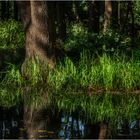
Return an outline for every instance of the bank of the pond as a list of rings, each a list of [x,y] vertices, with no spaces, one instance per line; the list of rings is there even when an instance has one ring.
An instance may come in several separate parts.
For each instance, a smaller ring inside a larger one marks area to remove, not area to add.
[[[70,59],[66,58],[64,64],[59,64],[55,71],[49,73],[48,79],[48,83],[57,90],[57,89],[70,90],[75,91],[73,90],[84,89],[96,89],[96,91],[102,89],[111,91],[112,89],[113,91],[120,90],[131,91],[138,90],[140,87],[140,71],[139,73],[140,67],[140,61],[139,59],[129,58],[125,55],[119,56],[119,54],[118,54],[114,56],[107,55],[106,53],[101,56],[98,56],[98,58],[91,57],[87,57],[91,55],[83,54],[81,54],[81,56],[80,60],[78,64],[74,64]]]
[[[26,106],[32,107],[37,109],[42,108],[52,108],[52,110],[58,110],[60,113],[62,110],[67,114],[72,114],[76,112],[80,118],[93,123],[105,121],[110,123],[110,125],[114,125],[118,123],[118,119],[123,120],[132,121],[139,118],[140,99],[140,95],[138,94],[134,95],[125,93],[115,94],[104,93],[100,94],[93,94],[92,96],[88,96],[85,92],[77,93],[79,92],[59,92],[59,93],[48,91],[47,87],[42,88],[40,87],[27,87],[29,88],[14,90],[10,90],[4,89],[6,94],[0,95],[4,97],[0,99],[0,106],[10,107],[16,105],[14,104],[19,104],[23,101]]]
[[[71,60],[70,58],[66,57],[64,61],[56,65],[55,69],[49,69],[46,64],[45,66],[39,63],[41,62],[29,62],[28,68],[26,72],[28,74],[24,76],[21,76],[21,73],[20,66],[12,65],[11,64],[5,73],[6,74],[4,78],[2,79],[1,77],[1,84],[9,84],[11,83],[17,86],[24,87],[25,85],[32,86],[36,85],[41,83],[46,86],[46,85],[50,87],[51,90],[60,91],[69,91],[73,92],[84,91],[93,92],[91,91],[100,92],[110,91],[117,92],[115,91],[124,92],[135,92],[139,90],[140,88],[140,59],[136,58],[132,56],[127,56],[123,54],[119,54],[115,53],[112,55],[107,55],[107,53],[104,53],[104,54],[97,57],[92,56],[88,53],[83,52],[81,55],[80,59],[76,63]]]
[[[12,106],[24,100],[24,103],[35,106],[35,107],[50,106],[56,108],[60,110],[64,110],[69,113],[73,112],[78,111],[80,115],[85,117],[87,120],[99,122],[106,120],[114,122],[117,115],[117,119],[120,115],[124,118],[129,120],[133,120],[136,116],[139,117],[139,101],[140,97],[139,93],[140,87],[140,59],[132,56],[132,57],[121,54],[121,56],[117,53],[111,54],[113,55],[108,55],[105,53],[96,57],[89,54],[89,52],[82,52],[79,60],[75,64],[71,59],[67,58],[62,62],[56,65],[55,69],[50,69],[40,63],[36,62],[29,62],[27,73],[31,77],[21,76],[20,66],[10,65],[6,72],[2,73],[1,72],[0,94],[0,106]]]

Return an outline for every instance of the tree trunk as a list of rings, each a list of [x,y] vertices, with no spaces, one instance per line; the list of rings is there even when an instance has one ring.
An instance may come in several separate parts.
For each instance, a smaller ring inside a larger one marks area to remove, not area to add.
[[[1,1],[1,19],[4,20],[6,16],[6,1]]]
[[[9,19],[10,15],[10,1],[7,1],[6,4],[6,19]]]
[[[26,74],[27,70],[27,64],[28,60],[29,60],[33,61],[38,60],[42,63],[49,66],[49,67],[53,68],[55,63],[55,46],[54,48],[55,41],[53,25],[54,25],[52,21],[51,14],[51,2],[43,1],[27,1],[25,5],[25,2],[17,2],[21,5],[18,7],[21,7],[21,19],[22,19],[25,30],[26,38],[25,44],[26,52],[25,60],[22,66],[22,73],[23,75]]]
[[[112,24],[115,29],[120,29],[120,2],[118,1],[112,1],[112,9],[113,7],[112,14],[113,22],[112,23],[114,24]]]
[[[16,1],[14,1],[14,18],[17,22],[18,20],[18,9]]]
[[[65,13],[65,2],[63,1],[58,1],[57,4],[57,14],[58,28],[58,36],[60,40],[65,41],[66,37],[66,28]]]
[[[23,25],[23,27],[25,31],[26,32],[29,27],[31,23],[31,15],[30,2],[28,1],[23,1],[25,2],[21,1],[16,1],[17,6],[19,11],[20,19]]]
[[[45,129],[46,131],[47,120],[48,122],[47,117],[46,115],[45,117],[44,111],[41,109],[34,109],[33,107],[29,107],[25,105],[24,110],[24,126],[26,131],[25,138],[30,139],[39,139],[41,135],[44,136],[46,139],[45,134],[45,132],[44,135],[39,132],[43,132]]]
[[[89,30],[95,32],[95,33],[99,33],[99,6],[100,2],[98,1],[92,0],[90,4],[89,11]]]
[[[129,3],[127,1],[126,6],[127,8],[125,14],[126,12],[124,19],[123,26],[122,24],[121,32],[124,33],[125,31],[125,30],[127,23],[130,9],[129,7]]]
[[[86,125],[86,136],[84,136],[88,139],[98,139],[98,137],[100,129],[99,123],[93,124],[90,123]]]
[[[100,126],[99,136],[98,139],[105,139],[107,135],[107,124],[105,123],[101,123]]]
[[[134,48],[135,46],[135,40],[134,42],[135,38],[135,21],[133,7],[133,2],[131,0],[130,3],[129,2],[130,6],[131,22],[131,47]]]
[[[44,1],[32,1],[30,2],[31,6],[31,25],[28,29],[26,36],[26,47],[27,57],[32,58],[39,57],[40,60],[45,62],[47,61],[52,67],[54,64],[53,60],[54,58],[54,50],[53,45],[54,41],[53,37],[52,20],[50,17],[49,9],[48,4],[48,2]]]
[[[112,4],[111,0],[106,0],[105,3],[105,7],[104,18],[103,31],[105,33],[109,27],[111,22],[112,10]]]
[[[121,29],[121,25],[120,18],[121,20],[120,13],[120,9],[121,11],[120,6],[120,1],[118,1],[118,8],[117,6],[118,10],[117,9],[118,13],[118,24],[119,32]]]

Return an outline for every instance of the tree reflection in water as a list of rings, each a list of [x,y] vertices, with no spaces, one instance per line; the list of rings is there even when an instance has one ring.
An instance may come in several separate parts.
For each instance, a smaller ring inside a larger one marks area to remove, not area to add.
[[[51,138],[55,139],[58,138],[62,139],[81,138],[92,138],[88,135],[92,135],[86,130],[91,130],[90,132],[96,135],[93,133],[97,133],[96,130],[98,124],[91,125],[87,125],[84,121],[80,120],[75,114],[73,115],[67,115],[63,113],[58,113],[49,109],[37,109],[29,107],[24,107],[24,113],[23,115],[23,110],[18,106],[19,107],[14,107],[9,109],[1,108],[0,109],[0,139],[6,139],[11,138],[18,139],[16,138],[24,139],[22,138],[42,139],[46,139]],[[110,138],[123,138],[121,139],[128,138],[135,138],[139,139],[140,137],[140,122],[139,120],[135,120],[130,123],[122,121],[119,120],[117,127],[116,125],[117,130],[115,134]],[[112,132],[113,134],[113,130],[108,130]],[[23,124],[24,121],[24,126]]]

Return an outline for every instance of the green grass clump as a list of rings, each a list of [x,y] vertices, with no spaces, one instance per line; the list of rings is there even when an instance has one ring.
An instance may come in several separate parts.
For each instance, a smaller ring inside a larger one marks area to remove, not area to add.
[[[137,101],[138,96],[133,96],[126,94],[112,95],[108,93],[104,94],[99,94],[101,95],[95,94],[91,97],[74,93],[68,93],[64,94],[64,92],[62,97],[61,93],[54,96],[58,96],[56,98],[54,97],[56,105],[57,105],[60,110],[64,110],[66,113],[70,114],[74,112],[78,112],[81,117],[81,118],[85,118],[87,121],[96,122],[100,122],[105,121],[113,124],[117,123],[118,119],[126,120],[131,121],[137,118],[138,117],[139,111],[139,104],[138,99]]]
[[[22,70],[21,71],[19,66],[17,66],[10,64],[8,70],[4,73],[6,73],[6,75],[2,81],[2,82],[6,84],[6,83],[10,84],[11,83],[16,85],[24,86],[24,84],[31,86],[42,83],[42,84],[47,85],[53,90],[57,92],[58,91],[84,91],[88,89],[90,87],[94,89],[96,91],[99,89],[107,91],[122,91],[131,92],[135,90],[139,90],[140,88],[140,72],[139,74],[140,67],[140,63],[139,59],[135,59],[126,57],[125,55],[119,56],[119,54],[115,53],[111,56],[106,53],[104,53],[95,58],[91,56],[89,52],[84,51],[80,56],[80,60],[76,63],[75,63],[70,59],[67,56],[62,64],[62,62],[56,65],[55,69],[48,69],[50,68],[46,65],[48,64],[42,64],[37,58],[36,61],[30,61],[26,62],[25,66],[21,66],[24,67],[24,73]],[[21,76],[21,72],[22,72],[26,75]]]
[[[20,67],[18,64],[17,66],[12,64],[9,64],[9,67],[8,67],[6,72],[1,73],[1,74],[5,74],[5,77],[2,79],[1,84],[2,85],[11,85],[18,86],[18,87],[22,86],[22,85],[24,81],[22,76],[21,75]]]
[[[23,47],[24,41],[24,33],[22,29],[22,25],[18,22],[13,20],[8,20],[10,21],[4,21],[0,22],[0,49],[13,49],[17,48],[21,47],[19,48]]]
[[[7,85],[3,86],[5,85],[0,85],[0,106],[5,107],[10,107],[14,106],[18,104],[20,104],[21,100],[22,102],[21,97],[21,89],[14,86],[5,86]]]
[[[48,79],[48,84],[52,85],[54,89],[58,90],[62,89],[71,91],[75,90],[77,92],[78,88],[85,89],[89,87],[98,88],[110,91],[111,90],[120,90],[131,91],[136,90],[140,88],[140,76],[139,71],[140,67],[140,63],[139,59],[135,60],[133,58],[129,58],[124,55],[120,56],[116,53],[114,53],[114,56],[107,55],[107,52],[102,55],[101,55],[96,58],[90,57],[89,52],[83,52],[80,59],[78,63],[74,64],[69,58],[66,58],[63,64],[61,63],[59,64],[53,72],[49,72]]]
[[[79,62],[75,63],[69,58],[65,58],[64,62],[57,64],[55,69],[49,69],[47,65],[42,65],[36,58],[36,61],[26,62],[27,66],[26,73],[29,78],[25,80],[24,74],[22,77],[21,72],[18,67],[11,65],[7,71],[5,76],[1,83],[1,89],[0,100],[5,99],[0,103],[3,105],[13,104],[18,101],[19,97],[22,95],[29,104],[33,104],[35,107],[42,106],[46,106],[49,102],[49,105],[57,108],[61,110],[65,110],[69,113],[73,112],[78,111],[81,116],[85,116],[87,120],[99,122],[100,121],[108,120],[112,121],[117,120],[121,116],[126,119],[133,120],[138,113],[139,105],[138,98],[139,94],[132,96],[125,93],[140,89],[140,75],[139,71],[140,67],[139,59],[130,58],[124,55],[120,56],[116,53],[113,55],[109,55],[105,53],[95,58],[91,56],[89,52],[84,52],[81,54]],[[17,89],[22,89],[16,94],[11,94],[9,90],[3,89],[3,87],[10,87],[11,85],[17,87]],[[102,91],[97,95],[98,90]],[[121,92],[117,95],[116,91]],[[109,93],[113,91],[114,95]],[[92,90],[88,90],[89,86]]]

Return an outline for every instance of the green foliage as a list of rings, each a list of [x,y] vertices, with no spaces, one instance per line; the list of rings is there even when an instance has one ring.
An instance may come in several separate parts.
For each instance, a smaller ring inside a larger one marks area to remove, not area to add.
[[[23,83],[23,79],[21,75],[20,68],[20,66],[12,65],[14,64],[9,64],[9,68],[8,66],[6,73],[5,71],[6,74],[4,78],[4,80],[3,78],[1,84],[6,85],[12,85],[10,84],[17,86],[21,86]]]
[[[106,55],[108,54],[99,55],[97,60],[93,57],[89,57],[89,52],[83,51],[79,63],[75,65],[69,58],[65,59],[64,63],[60,63],[55,70],[49,70],[47,74],[45,71],[41,72],[41,67],[38,63],[34,62],[29,63],[30,67],[30,74],[31,78],[26,81],[22,82],[22,79],[17,67],[10,66],[11,71],[7,71],[7,73],[4,80],[1,84],[1,89],[0,100],[5,99],[0,103],[5,106],[9,104],[9,106],[13,105],[19,101],[19,98],[22,94],[22,97],[28,105],[32,105],[37,108],[38,107],[44,107],[48,105],[55,107],[68,113],[72,113],[78,111],[80,115],[85,117],[87,121],[99,122],[100,121],[110,121],[110,123],[114,123],[118,121],[118,118],[125,119],[130,121],[134,119],[138,115],[139,105],[139,95],[131,96],[131,94],[121,93],[117,94],[117,93],[112,94],[110,90],[120,90],[124,89],[125,92],[128,92],[132,90],[139,89],[140,81],[140,75],[138,70],[140,69],[140,65],[139,61],[132,59],[129,62],[128,59],[124,54],[121,58],[117,52],[112,56]],[[8,90],[8,85],[12,85],[14,88],[17,84],[18,93]],[[88,96],[88,86],[96,90],[90,91],[91,96]],[[101,89],[105,89],[101,93],[97,94],[99,86]],[[44,82],[47,78],[47,84]],[[6,88],[3,89],[4,85]]]
[[[140,82],[140,76],[139,71],[140,65],[139,60],[134,60],[132,57],[129,61],[130,58],[125,55],[125,54],[120,57],[119,55],[121,55],[119,53],[115,53],[111,56],[106,53],[102,54],[104,55],[99,55],[98,58],[90,57],[90,53],[88,52],[83,52],[79,61],[78,64],[75,65],[70,59],[66,58],[64,62],[64,64],[60,64],[56,67],[55,71],[49,72],[48,77],[48,84],[52,86],[54,90],[59,91],[59,90],[74,91],[83,90],[88,88],[89,86],[95,88],[95,89],[99,87],[102,89],[109,90],[119,90],[123,89],[127,91],[135,90],[140,88],[139,86]]]
[[[68,34],[68,39],[65,44],[64,47],[69,50],[70,49],[78,49],[78,51],[80,51],[84,48],[87,49],[85,48],[90,48],[92,44],[89,43],[91,43],[90,38],[91,34],[89,34],[86,28],[83,28],[85,27],[81,24],[73,24],[69,27]]]
[[[11,20],[7,21],[0,22],[0,49],[14,49],[18,47],[23,47],[24,39],[24,32],[23,32],[21,24],[20,25],[17,21]]]
[[[1,85],[0,83],[0,106],[7,107],[11,107],[20,103],[21,99],[21,89],[14,86]]]
[[[134,3],[133,9],[134,9],[135,23],[139,25],[140,23],[140,1],[136,1],[132,2]]]
[[[92,33],[88,31],[88,29],[81,24],[72,24],[69,28],[68,33],[68,37],[67,41],[66,41],[64,46],[66,50],[71,50],[75,49],[77,52],[81,52],[86,49],[91,51],[94,52],[95,52],[95,50],[101,51],[112,52],[116,51],[117,49],[122,50],[128,50],[126,49],[130,48],[131,42],[131,38],[120,34],[117,32],[111,29],[108,29],[104,35],[101,31],[99,34],[95,33]]]
[[[55,101],[58,107],[58,108],[63,110],[67,113],[71,113],[76,112],[78,111],[79,115],[83,118],[84,117],[87,121],[96,122],[100,122],[104,121],[108,122],[109,120],[109,124],[111,124],[115,125],[119,119],[131,121],[135,119],[138,115],[139,105],[137,98],[139,96],[133,96],[125,94],[122,94],[124,93],[117,95],[117,94],[112,95],[108,93],[100,94],[95,94],[90,97],[83,95],[82,95],[78,93],[73,93],[69,92],[67,93],[63,93],[63,97],[60,92],[60,94],[58,94]]]
[[[8,20],[10,21],[6,21],[0,22],[0,51],[1,61],[2,65],[0,66],[2,69],[6,69],[7,63],[18,64],[20,64],[23,59],[25,51],[23,45],[24,47],[24,32],[23,32],[21,24],[19,22],[12,20]]]

